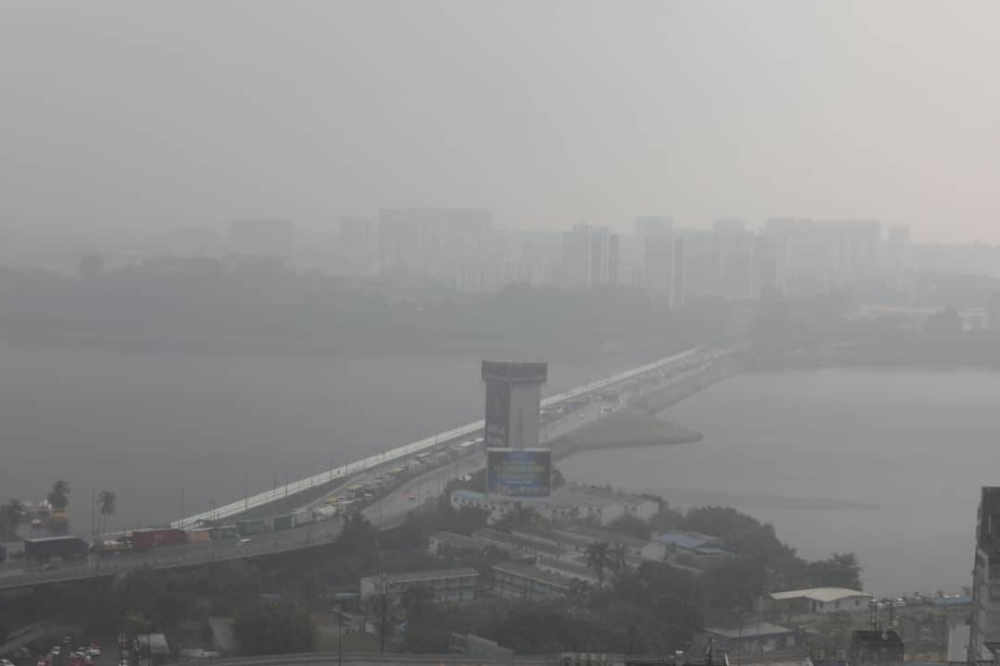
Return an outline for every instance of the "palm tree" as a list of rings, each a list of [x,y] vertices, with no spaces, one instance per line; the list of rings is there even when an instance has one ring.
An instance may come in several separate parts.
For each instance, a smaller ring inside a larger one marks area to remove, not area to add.
[[[605,570],[610,568],[612,564],[611,552],[609,543],[604,541],[591,543],[586,549],[587,566],[595,571],[598,577],[599,585],[603,586],[604,574]]]
[[[53,485],[52,489],[48,494],[47,499],[53,510],[64,510],[68,506],[70,489],[67,482],[58,479]]]
[[[115,492],[108,490],[103,490],[98,494],[97,501],[102,521],[101,531],[102,535],[106,530],[107,518],[116,513],[116,496]]]

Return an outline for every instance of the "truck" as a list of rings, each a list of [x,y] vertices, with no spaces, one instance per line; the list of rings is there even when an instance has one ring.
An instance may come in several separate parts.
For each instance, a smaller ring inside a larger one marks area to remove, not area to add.
[[[200,528],[198,529],[190,530],[187,532],[188,536],[188,542],[193,544],[198,543],[209,543],[212,541],[211,532],[211,528]]]
[[[184,530],[172,528],[154,528],[150,529],[136,530],[131,533],[131,546],[134,551],[140,551],[149,549],[155,547],[181,545],[187,543],[187,534]]]
[[[236,525],[222,525],[224,526],[212,527],[210,533],[212,541],[221,541],[239,538],[239,531]]]
[[[295,521],[293,515],[289,514],[288,515],[276,516],[272,519],[272,527],[273,531],[280,531],[290,529],[295,526]]]
[[[266,522],[262,519],[248,519],[246,520],[240,520],[236,523],[240,536],[244,537],[262,534],[266,531]]]
[[[118,540],[106,540],[95,542],[91,547],[91,551],[100,554],[112,554],[124,552],[128,550],[127,544]]]
[[[66,561],[72,559],[78,559],[87,557],[89,550],[89,544],[85,539],[69,536],[58,536],[25,540],[25,559],[42,563],[56,558]]]

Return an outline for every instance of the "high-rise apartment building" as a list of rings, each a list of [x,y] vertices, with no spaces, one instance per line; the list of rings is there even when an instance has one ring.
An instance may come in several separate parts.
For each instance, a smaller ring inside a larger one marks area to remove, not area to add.
[[[714,279],[720,296],[731,299],[749,299],[758,297],[760,293],[757,254],[758,246],[756,234],[746,229],[742,220],[731,218],[717,220],[714,225],[714,254],[715,258]]]
[[[675,239],[672,220],[665,217],[650,217],[638,217],[635,222],[636,237],[640,250],[640,271],[642,278],[641,282],[653,298],[667,303],[668,307],[675,307]]]
[[[562,270],[562,286],[591,288],[602,285],[618,285],[620,272],[620,238],[605,227],[595,227],[588,225],[578,225],[563,235]]]
[[[683,239],[683,290],[685,303],[700,298],[716,296],[718,292],[715,249],[715,237],[711,231],[686,229],[678,231],[678,237]]]
[[[363,217],[341,217],[339,224],[339,231],[338,238],[341,249],[345,251],[363,253],[373,252],[375,247],[375,239],[374,224],[371,219]]]
[[[1000,487],[982,487],[978,514],[972,591],[973,600],[971,612],[970,635],[967,660],[969,664],[979,663],[984,655],[995,653],[1000,646]]]
[[[483,209],[414,208],[402,210],[381,210],[379,220],[377,250],[381,269],[400,269],[453,284],[457,273],[472,265],[483,265],[488,259],[493,220],[491,211]]]

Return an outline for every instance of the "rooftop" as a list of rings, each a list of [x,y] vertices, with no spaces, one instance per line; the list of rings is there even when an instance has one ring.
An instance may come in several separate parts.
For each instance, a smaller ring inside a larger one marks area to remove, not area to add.
[[[704,535],[674,532],[670,532],[654,536],[653,541],[667,545],[674,545],[682,549],[692,550],[711,542],[711,538]]]
[[[433,533],[429,538],[433,541],[437,541],[442,543],[460,548],[473,549],[482,549],[483,543],[464,535],[446,531]]]
[[[573,578],[578,578],[595,581],[599,578],[593,570],[584,565],[571,562],[564,562],[542,561],[535,565],[538,568],[557,575]]]
[[[758,623],[749,623],[737,628],[705,628],[705,632],[726,638],[732,638],[766,636],[794,633],[794,630],[778,625],[767,622],[762,622]]]
[[[535,553],[543,553],[557,557],[563,554],[563,550],[557,546],[549,545],[528,539],[516,536],[510,533],[488,528],[483,528],[473,533],[473,539],[495,544],[512,547],[518,550]]]
[[[781,600],[798,599],[802,598],[823,603],[827,603],[858,596],[872,597],[872,594],[846,588],[824,587],[773,593],[771,594],[771,598],[775,600]]]
[[[567,577],[544,571],[534,566],[507,562],[495,565],[491,568],[494,570],[534,581],[539,582],[568,591],[572,585],[571,579]]]
[[[558,543],[580,546],[586,546],[592,543],[593,539],[577,534],[562,530],[554,530],[530,527],[519,527],[512,530],[512,533],[516,536],[522,536],[526,538],[534,538],[548,540]]]

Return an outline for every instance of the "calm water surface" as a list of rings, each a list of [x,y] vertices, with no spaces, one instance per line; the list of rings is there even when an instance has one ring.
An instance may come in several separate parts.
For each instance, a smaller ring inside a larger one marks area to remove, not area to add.
[[[980,485],[1000,483],[1000,373],[969,371],[823,369],[739,376],[667,409],[660,417],[703,431],[704,441],[678,447],[596,452],[570,457],[559,465],[569,478],[659,493],[678,505],[730,505],[775,525],[779,536],[809,558],[823,557],[835,551],[856,551],[863,566],[866,588],[881,595],[943,590],[957,593],[969,583],[973,556],[973,537]]]
[[[57,478],[70,483],[72,532],[91,533],[91,492],[109,488],[118,494],[118,513],[110,522],[111,528],[161,523],[188,514],[242,498],[248,488],[255,492],[376,453],[482,418],[484,391],[479,379],[481,355],[365,356],[303,354],[203,355],[176,353],[127,354],[63,348],[27,349],[0,346],[0,411],[2,463],[0,467],[0,503],[11,497],[40,501]],[[650,360],[623,355],[551,358],[546,393],[556,393]]]

